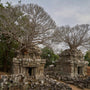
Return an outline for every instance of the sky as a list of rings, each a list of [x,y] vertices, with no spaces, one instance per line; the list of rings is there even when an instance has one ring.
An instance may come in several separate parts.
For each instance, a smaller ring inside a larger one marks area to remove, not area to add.
[[[21,0],[22,2],[22,4],[28,4],[32,3],[37,4],[42,7],[43,7],[45,11],[49,14],[56,23],[58,26],[67,25],[73,26],[77,24],[90,24],[90,0]],[[12,2],[13,5],[14,3],[14,5],[18,3],[18,0],[5,0],[1,0],[1,2],[6,3],[8,1],[8,2]]]

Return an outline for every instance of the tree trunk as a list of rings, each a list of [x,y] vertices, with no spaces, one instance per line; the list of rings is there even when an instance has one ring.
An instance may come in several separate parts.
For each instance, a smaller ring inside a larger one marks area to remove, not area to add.
[[[4,63],[3,68],[4,72],[7,72],[8,70],[8,62],[7,58],[8,60],[7,53],[8,55],[7,49],[4,56],[4,60],[3,65]]]

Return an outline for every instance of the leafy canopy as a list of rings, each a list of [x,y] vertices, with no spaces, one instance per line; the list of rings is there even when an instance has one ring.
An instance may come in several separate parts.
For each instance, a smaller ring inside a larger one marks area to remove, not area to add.
[[[88,51],[87,51],[85,56],[85,60],[89,62],[89,67],[90,65],[90,50]]]
[[[42,49],[42,51],[41,58],[46,59],[46,67],[51,64],[56,60],[60,57],[59,56],[55,54],[51,48],[46,47]]]

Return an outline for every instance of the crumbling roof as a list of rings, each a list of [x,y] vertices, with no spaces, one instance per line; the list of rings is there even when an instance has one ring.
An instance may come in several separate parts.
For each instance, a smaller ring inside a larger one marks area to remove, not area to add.
[[[61,53],[60,56],[79,56],[83,57],[83,55],[81,51],[77,49],[67,49]]]

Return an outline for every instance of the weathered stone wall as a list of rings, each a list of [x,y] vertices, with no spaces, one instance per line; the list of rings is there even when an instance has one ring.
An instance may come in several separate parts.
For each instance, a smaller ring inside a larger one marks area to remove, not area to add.
[[[55,70],[58,74],[59,71],[59,74],[66,75],[70,75],[71,73],[71,68],[70,63],[64,63],[62,62],[56,66]]]
[[[34,77],[35,79],[39,79],[44,78],[44,70],[45,60],[43,59],[37,59],[23,58],[14,58],[13,61],[13,74],[17,74],[22,73],[27,77]],[[31,75],[29,75],[29,68],[33,69],[31,71]]]
[[[56,63],[56,70],[55,70],[58,74],[58,71],[61,75],[66,76],[77,77],[79,75],[86,76],[87,74],[87,68],[88,62],[86,61],[84,61],[82,52],[79,50],[75,49],[74,51],[74,49],[72,50],[68,49],[64,51],[60,54],[60,58]]]

